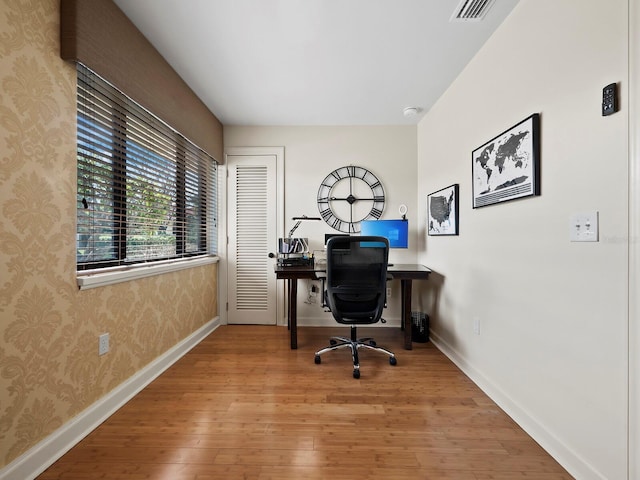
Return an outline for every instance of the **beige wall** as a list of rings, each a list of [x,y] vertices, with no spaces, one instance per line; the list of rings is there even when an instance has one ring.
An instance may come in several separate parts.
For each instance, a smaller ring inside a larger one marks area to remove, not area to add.
[[[217,315],[217,266],[213,265],[82,292],[77,289],[75,275],[76,162],[75,157],[75,68],[59,58],[59,4],[57,0],[24,1],[0,0],[0,213],[0,467],[7,464],[133,375],[154,359]],[[98,357],[98,334],[110,332],[111,352]]]
[[[300,215],[319,216],[316,200],[319,186],[323,179],[336,168],[347,165],[355,165],[368,168],[379,178],[385,190],[385,207],[382,218],[401,218],[398,209],[401,204],[407,205],[410,230],[410,249],[391,249],[390,261],[396,263],[415,263],[417,255],[417,238],[416,163],[417,147],[415,126],[288,126],[254,127],[225,126],[224,131],[224,147],[256,147],[273,146],[284,147],[285,195],[285,233],[295,225],[291,217]],[[316,303],[306,304],[309,281],[301,281],[298,290],[298,320],[300,325],[335,325],[335,320]],[[325,233],[337,233],[323,221],[313,222],[305,222],[296,231],[296,235],[310,238],[310,249],[323,249]],[[400,293],[399,282],[392,282],[393,291],[385,315],[390,324],[400,324]]]
[[[460,183],[460,237],[428,237],[422,222],[420,261],[439,272],[431,286],[438,286],[437,298],[424,288],[422,302],[432,306],[434,339],[522,425],[578,478],[627,479],[628,259],[628,29],[627,0],[523,0],[418,126],[418,194],[424,219],[426,194],[453,183]],[[471,206],[471,151],[534,112],[541,113],[542,196],[473,210]],[[600,215],[600,241],[596,243],[569,243],[569,218],[572,213],[596,209]],[[600,115],[601,90],[610,82],[620,82],[621,112],[607,118]],[[473,320],[480,320],[480,335],[474,334]]]
[[[630,345],[629,405],[630,441],[629,449],[630,465],[630,479],[640,478],[640,298],[635,294],[630,296],[630,317],[629,321]],[[640,0],[630,0],[630,74],[629,78],[630,148],[630,185],[640,185]],[[640,188],[630,188],[630,200],[631,210],[630,214],[629,237],[635,239],[640,238]],[[637,292],[640,287],[640,241],[630,242],[630,292]]]

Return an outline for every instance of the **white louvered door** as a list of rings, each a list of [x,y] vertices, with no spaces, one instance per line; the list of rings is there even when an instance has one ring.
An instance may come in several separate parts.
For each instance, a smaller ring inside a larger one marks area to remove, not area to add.
[[[276,157],[272,155],[248,156],[228,156],[229,186],[228,225],[229,244],[228,249],[228,324],[252,324],[275,325],[277,317],[276,312],[276,280],[273,268],[275,261],[267,256],[277,242],[276,221]]]

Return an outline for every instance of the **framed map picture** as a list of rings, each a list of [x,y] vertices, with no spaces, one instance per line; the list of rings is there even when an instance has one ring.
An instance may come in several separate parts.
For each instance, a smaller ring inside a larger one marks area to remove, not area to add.
[[[533,114],[527,118],[478,148],[472,152],[472,166],[473,208],[481,207],[529,196],[540,195],[540,186],[539,182],[540,172],[539,126],[540,122],[539,114]]]
[[[458,235],[459,194],[459,185],[455,184],[442,189],[427,196],[427,219],[428,235]]]

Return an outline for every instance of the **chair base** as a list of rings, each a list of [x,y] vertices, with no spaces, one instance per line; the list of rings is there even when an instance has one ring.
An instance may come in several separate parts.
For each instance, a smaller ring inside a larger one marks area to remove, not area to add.
[[[377,351],[385,354],[389,356],[389,362],[392,366],[397,364],[397,360],[394,353],[382,347],[377,346],[375,341],[370,337],[360,338],[356,338],[356,331],[355,326],[351,326],[351,338],[336,336],[330,338],[330,346],[324,348],[316,352],[314,360],[316,364],[321,364],[321,355],[327,352],[350,347],[353,361],[353,377],[357,379],[360,378],[360,369],[358,351],[361,348]]]

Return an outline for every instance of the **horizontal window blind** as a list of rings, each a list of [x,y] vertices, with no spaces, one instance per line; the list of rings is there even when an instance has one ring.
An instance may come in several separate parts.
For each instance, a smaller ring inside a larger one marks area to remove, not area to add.
[[[82,64],[77,64],[78,78],[77,117],[77,166],[78,170],[77,265],[79,270],[188,257],[215,252],[217,231],[217,164],[213,158]]]

